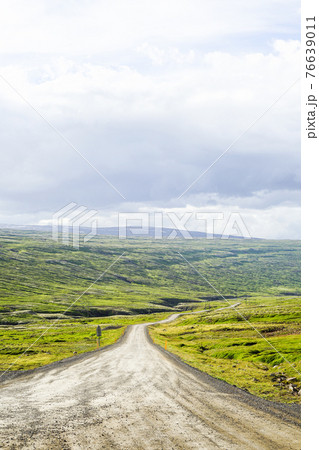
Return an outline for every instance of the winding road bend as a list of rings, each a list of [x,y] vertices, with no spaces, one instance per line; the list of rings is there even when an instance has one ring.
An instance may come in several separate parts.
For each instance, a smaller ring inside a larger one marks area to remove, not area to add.
[[[225,383],[199,373],[157,348],[148,337],[146,324],[130,326],[121,342],[109,348],[40,369],[14,379],[8,379],[0,384],[1,401],[0,410],[0,447],[7,449],[130,449],[242,449],[300,449],[299,413],[294,408],[274,404],[261,400]]]

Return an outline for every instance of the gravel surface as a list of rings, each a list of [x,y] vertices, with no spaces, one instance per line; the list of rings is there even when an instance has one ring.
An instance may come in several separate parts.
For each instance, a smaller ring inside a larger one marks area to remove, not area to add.
[[[147,324],[130,326],[119,343],[108,348],[60,363],[56,363],[27,373],[14,379],[5,379],[0,385],[1,400],[0,411],[0,448],[11,449],[168,449],[296,449],[300,448],[300,416],[298,407],[278,404],[259,399],[239,389],[208,376],[182,363],[175,357],[152,344],[147,332]],[[174,315],[168,320],[174,320],[178,315]]]

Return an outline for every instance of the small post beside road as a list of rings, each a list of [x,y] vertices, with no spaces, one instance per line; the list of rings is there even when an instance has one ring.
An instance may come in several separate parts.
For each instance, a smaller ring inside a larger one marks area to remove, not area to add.
[[[96,330],[97,340],[97,348],[101,347],[100,346],[100,339],[102,335],[102,331],[100,326],[98,325]]]
[[[167,339],[165,342],[165,350],[167,350]]]

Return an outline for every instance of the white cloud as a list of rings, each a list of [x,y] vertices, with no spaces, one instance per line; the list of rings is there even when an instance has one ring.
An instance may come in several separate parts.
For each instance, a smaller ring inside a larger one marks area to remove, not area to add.
[[[161,49],[161,48],[151,45],[147,43],[143,43],[140,47],[137,48],[137,52],[143,55],[148,57],[152,62],[155,65],[161,66],[168,63],[182,64],[189,63],[193,63],[195,58],[195,51],[191,50],[186,53],[182,53],[176,48]]]
[[[89,55],[124,50],[149,41],[156,45],[160,43],[177,45],[191,42],[200,43],[223,39],[230,34],[234,35],[242,33],[293,33],[299,19],[299,2],[290,0],[245,0],[245,2],[216,0],[181,0],[153,2],[146,0],[107,0],[94,0],[89,2],[85,0],[45,1],[30,0],[26,3],[22,0],[3,0],[1,4],[0,27],[0,51],[10,54],[28,52],[44,54],[53,53],[58,54]]]

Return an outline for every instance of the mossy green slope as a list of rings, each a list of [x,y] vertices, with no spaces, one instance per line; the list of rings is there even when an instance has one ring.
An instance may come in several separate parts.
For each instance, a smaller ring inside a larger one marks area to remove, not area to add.
[[[151,327],[151,335],[155,342],[164,347],[166,340],[168,350],[176,354],[189,364],[213,376],[224,380],[257,395],[272,400],[288,402],[300,402],[300,337],[300,297],[258,297],[243,301],[236,309],[219,309],[228,306],[226,302],[210,303],[210,311],[197,315],[186,315],[171,323]]]

